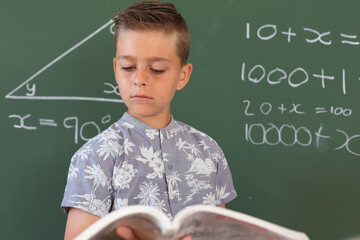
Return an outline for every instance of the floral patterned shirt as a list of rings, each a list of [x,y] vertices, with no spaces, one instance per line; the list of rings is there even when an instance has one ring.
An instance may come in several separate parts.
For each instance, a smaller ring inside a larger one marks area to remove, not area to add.
[[[231,174],[227,162],[221,149],[214,140],[205,134],[183,123],[173,119],[165,128],[158,130],[125,113],[121,119],[80,148],[71,159],[65,192],[61,207],[65,212],[70,207],[75,207],[101,217],[112,211],[134,204],[152,206],[164,212],[170,219],[179,211],[186,206],[197,204],[220,205],[227,203],[236,197]]]

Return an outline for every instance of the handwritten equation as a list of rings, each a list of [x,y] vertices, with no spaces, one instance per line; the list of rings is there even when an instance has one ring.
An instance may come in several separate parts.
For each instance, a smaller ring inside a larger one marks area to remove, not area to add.
[[[312,146],[321,149],[323,144],[333,140],[336,145],[333,150],[345,149],[349,153],[356,156],[360,156],[360,150],[355,145],[360,143],[360,134],[354,134],[339,127],[332,130],[324,127],[320,122],[318,129],[312,129],[301,123],[297,126],[285,117],[310,115],[314,116],[323,115],[331,117],[349,119],[354,116],[353,109],[345,104],[335,104],[336,96],[344,96],[358,94],[359,87],[352,87],[360,85],[360,77],[343,67],[328,69],[321,67],[311,71],[301,66],[296,66],[289,69],[279,66],[268,68],[261,64],[250,64],[244,61],[241,65],[241,81],[251,83],[258,87],[282,85],[286,85],[299,91],[306,85],[314,86],[320,89],[331,89],[332,99],[328,105],[318,104],[314,100],[311,107],[300,102],[290,102],[276,99],[276,104],[269,101],[262,101],[259,95],[256,105],[247,98],[242,101],[243,113],[250,121],[246,122],[244,135],[245,141],[255,145],[267,145],[274,146],[281,145],[286,147],[297,146],[307,147]],[[273,24],[254,24],[246,21],[244,36],[247,41],[259,40],[263,41],[278,40],[292,44],[296,38],[297,42],[303,40],[305,44],[316,44],[326,46],[342,45],[359,46],[360,40],[356,32],[336,32],[308,27],[293,28],[290,26],[284,27]],[[258,117],[278,115],[285,124],[268,121],[261,122]],[[338,93],[335,97],[333,93],[338,89]]]
[[[355,142],[360,140],[360,134],[351,135],[341,129],[336,129],[335,132],[325,134],[322,124],[316,131],[312,131],[308,128],[304,126],[297,127],[292,124],[287,124],[277,125],[273,123],[245,123],[245,140],[250,143],[256,145],[268,145],[272,146],[281,145],[288,147],[291,147],[297,145],[304,147],[308,147],[314,144],[317,148],[321,148],[320,144],[323,139],[337,138],[337,136],[341,137],[342,136],[344,140],[339,146],[335,147],[335,150],[345,149],[349,153],[356,156],[360,156],[360,151],[358,148],[352,149],[351,147]]]
[[[277,37],[284,37],[288,43],[291,43],[292,39],[298,36],[298,32],[300,31],[304,32],[307,37],[304,38],[305,42],[310,44],[319,43],[319,44],[329,46],[333,44],[333,39],[334,35],[341,38],[340,43],[346,45],[359,46],[360,42],[357,35],[352,33],[334,33],[327,31],[319,30],[307,27],[304,27],[295,31],[290,27],[286,28],[282,32],[277,25],[271,24],[265,24],[259,27],[252,27],[249,21],[246,25],[246,39],[251,39],[255,37],[261,40],[269,40],[273,39]],[[250,33],[255,32],[255,35]]]
[[[41,127],[59,127],[60,125],[67,129],[73,129],[74,133],[74,143],[79,143],[79,138],[84,141],[88,141],[89,140],[101,132],[100,126],[104,125],[107,127],[111,122],[111,116],[107,115],[103,116],[100,120],[101,125],[93,121],[89,121],[80,123],[78,116],[72,116],[64,118],[60,123],[54,119],[40,118],[35,120],[39,123],[35,125],[31,125],[27,123],[31,118],[33,118],[31,114],[21,115],[13,114],[8,116],[9,118],[14,119],[13,127],[18,129],[31,130],[36,130]],[[89,136],[90,137],[85,136],[85,131],[91,131],[88,129],[95,130],[95,135]]]
[[[359,143],[360,139],[360,134],[355,134],[351,135],[342,129],[338,128],[331,132],[326,132],[322,124],[315,130],[311,130],[305,126],[300,126],[298,127],[291,123],[283,124],[277,124],[269,122],[265,123],[259,122],[255,119],[259,116],[270,116],[278,113],[282,116],[298,115],[325,114],[338,117],[349,118],[353,113],[352,109],[340,106],[332,106],[334,105],[324,106],[306,107],[299,103],[292,103],[288,104],[282,103],[275,104],[268,102],[263,102],[259,104],[255,104],[246,98],[243,102],[243,114],[250,119],[254,118],[255,123],[245,123],[245,141],[255,145],[268,145],[272,146],[281,145],[287,147],[297,146],[308,147],[313,145],[317,148],[322,148],[321,144],[325,139],[332,140],[339,138],[345,139],[339,145],[334,148],[336,150],[344,149],[349,153],[356,156],[360,156],[360,150],[351,148],[355,143]]]
[[[346,70],[344,69],[340,70],[337,78],[335,75],[326,73],[324,68],[319,69],[319,71],[315,73],[310,73],[302,67],[298,67],[292,70],[287,72],[283,69],[278,67],[270,70],[266,70],[265,67],[260,64],[248,67],[244,61],[241,68],[241,80],[246,82],[246,80],[255,84],[259,84],[263,81],[272,86],[280,84],[286,84],[292,88],[298,88],[313,81],[318,82],[318,84],[323,90],[329,85],[334,86],[340,88],[344,95],[348,94],[346,80]],[[355,78],[354,81],[359,81],[359,78]]]
[[[287,114],[292,114],[301,115],[309,113],[322,114],[329,114],[335,116],[342,116],[347,117],[351,116],[353,112],[352,109],[340,106],[317,106],[313,108],[309,109],[305,109],[301,103],[292,103],[290,104],[282,103],[275,105],[269,102],[264,102],[259,105],[254,107],[248,99],[242,101],[245,104],[244,113],[247,116],[264,115],[268,115],[272,113],[277,112],[281,113],[282,115]]]

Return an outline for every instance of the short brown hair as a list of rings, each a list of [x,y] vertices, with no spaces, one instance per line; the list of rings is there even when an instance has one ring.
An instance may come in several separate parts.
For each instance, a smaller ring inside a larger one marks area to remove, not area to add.
[[[179,12],[178,12],[173,4],[154,0],[147,0],[149,1],[138,2],[128,7],[123,10],[119,10],[113,19],[115,23],[115,32],[114,45],[116,50],[117,41],[120,31],[129,30],[143,31],[144,30],[156,30],[163,31],[167,33],[175,33],[177,36],[177,54],[179,57],[182,65],[185,64],[189,55],[190,43],[189,29],[184,19]]]

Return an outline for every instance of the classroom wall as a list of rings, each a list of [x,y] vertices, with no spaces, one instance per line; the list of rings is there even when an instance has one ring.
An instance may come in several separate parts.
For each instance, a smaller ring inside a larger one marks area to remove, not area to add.
[[[194,71],[187,87],[175,96],[172,107],[174,117],[189,124],[213,137],[223,149],[230,165],[238,197],[226,207],[293,229],[305,232],[312,239],[344,239],[359,234],[360,210],[360,115],[359,111],[360,63],[359,1],[353,0],[344,1],[247,0],[174,1],[188,22],[191,33],[191,54],[189,59],[194,65]],[[132,1],[117,0],[97,1],[23,1],[1,1],[0,6],[0,97],[1,156],[0,161],[0,239],[58,239],[63,237],[66,217],[59,208],[63,193],[70,159],[73,153],[88,140],[120,118],[126,109],[119,96],[112,70],[113,46],[113,27],[110,20],[118,8],[128,6]]]

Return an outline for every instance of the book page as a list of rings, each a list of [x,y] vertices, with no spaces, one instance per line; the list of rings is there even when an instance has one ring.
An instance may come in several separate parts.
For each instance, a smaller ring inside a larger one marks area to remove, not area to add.
[[[226,239],[230,240],[232,239],[236,240],[240,239],[245,240],[294,240],[300,238],[293,238],[285,237],[253,224],[225,216],[220,214],[204,212],[199,212],[191,215],[186,218],[180,226],[177,237],[190,233],[194,240],[215,240]]]

